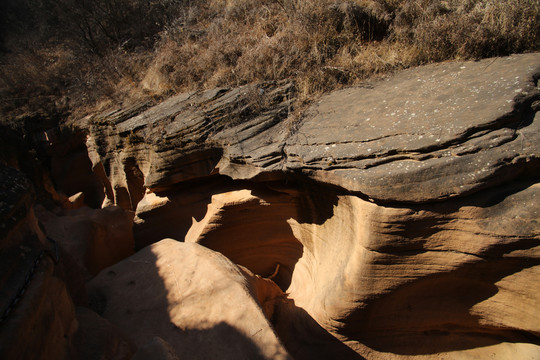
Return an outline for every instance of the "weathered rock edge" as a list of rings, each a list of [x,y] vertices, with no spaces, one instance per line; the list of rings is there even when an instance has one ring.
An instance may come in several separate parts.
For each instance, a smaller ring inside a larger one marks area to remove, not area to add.
[[[539,107],[540,52],[472,62],[456,62],[431,65],[407,70],[365,87],[354,87],[330,93],[308,109],[300,120],[289,114],[295,87],[289,83],[249,85],[233,89],[214,89],[202,92],[180,94],[146,110],[146,104],[85,119],[82,125],[90,130],[87,144],[95,172],[103,174],[109,200],[133,208],[142,197],[145,188],[157,192],[180,182],[219,173],[238,179],[266,178],[300,173],[318,181],[339,186],[353,193],[383,202],[429,202],[469,194],[510,180],[525,173],[536,177],[539,172],[540,120],[536,113]],[[140,178],[136,189],[130,178]]]

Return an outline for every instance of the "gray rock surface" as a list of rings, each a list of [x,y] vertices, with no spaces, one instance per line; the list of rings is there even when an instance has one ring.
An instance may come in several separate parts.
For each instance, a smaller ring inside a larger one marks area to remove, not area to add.
[[[319,181],[336,185],[356,194],[384,202],[425,202],[468,194],[490,186],[496,186],[523,173],[537,174],[539,170],[539,118],[535,115],[540,97],[537,81],[540,74],[540,54],[526,54],[472,62],[451,62],[410,69],[367,86],[343,89],[323,97],[300,117],[291,116],[290,109],[293,86],[289,83],[250,85],[234,89],[215,89],[203,92],[181,94],[145,111],[129,109],[97,116],[90,120],[88,146],[95,169],[102,168],[109,200],[127,208],[133,208],[147,188],[157,192],[180,182],[219,173],[239,180],[301,173]],[[139,176],[137,190],[130,178]]]
[[[456,196],[498,183],[521,172],[539,172],[540,125],[531,106],[540,96],[536,78],[540,75],[540,56],[533,54],[473,62],[445,63],[408,70],[375,84],[372,88],[350,88],[330,94],[310,109],[296,134],[286,140],[287,169],[300,169],[321,180],[363,193],[374,199],[421,202]]]

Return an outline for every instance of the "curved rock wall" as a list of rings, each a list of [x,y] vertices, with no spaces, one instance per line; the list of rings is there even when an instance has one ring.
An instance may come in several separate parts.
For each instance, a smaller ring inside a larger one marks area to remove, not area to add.
[[[73,124],[87,132],[86,145],[94,174],[103,184],[103,208],[38,213],[48,235],[60,245],[65,273],[87,278],[88,297],[76,278],[64,277],[72,297],[83,307],[74,311],[81,327],[68,344],[79,352],[91,348],[123,358],[147,358],[152,351],[163,358],[330,359],[412,359],[538,358],[540,351],[540,294],[536,285],[540,278],[540,127],[540,54],[528,54],[471,62],[455,62],[410,69],[361,87],[344,89],[325,96],[299,116],[290,109],[295,87],[287,82],[248,85],[234,89],[217,89],[177,95],[150,109],[147,103],[90,117]],[[94,229],[89,236],[74,236],[85,229]],[[89,333],[93,342],[80,340]],[[109,340],[98,334],[112,334]]]
[[[448,355],[476,356],[482,347],[528,353],[538,344],[540,319],[534,310],[540,299],[531,285],[538,280],[540,237],[537,181],[540,171],[538,118],[540,61],[538,53],[479,61],[439,64],[408,70],[361,88],[348,88],[325,96],[299,119],[290,116],[289,102],[294,90],[289,84],[265,84],[179,95],[135,116],[124,116],[122,111],[92,119],[88,147],[95,167],[103,169],[108,200],[136,212],[135,236],[141,247],[167,237],[199,244],[224,254],[233,262],[277,283],[294,305],[281,305],[282,312],[297,320],[284,327],[284,316],[274,318],[274,326],[295,357],[305,356],[307,347],[297,346],[289,338],[307,332],[302,327],[323,328],[313,342],[338,339],[365,357]]]
[[[377,205],[352,196],[340,196],[332,217],[322,225],[306,224],[290,221],[295,235],[304,246],[304,255],[297,263],[289,292],[291,298],[319,322],[349,340],[357,341],[379,351],[406,354],[436,353],[491,345],[505,339],[511,342],[528,342],[528,336],[537,337],[540,333],[540,319],[534,309],[523,304],[538,303],[540,294],[533,287],[540,265],[540,245],[538,240],[539,188],[537,184],[524,183],[475,195],[460,201],[404,208]]]

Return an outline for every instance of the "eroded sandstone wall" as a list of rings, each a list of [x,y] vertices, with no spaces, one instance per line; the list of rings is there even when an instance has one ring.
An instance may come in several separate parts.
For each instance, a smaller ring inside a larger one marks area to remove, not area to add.
[[[538,280],[538,175],[540,171],[538,153],[538,54],[480,61],[437,65],[406,71],[367,87],[342,90],[322,99],[299,120],[286,119],[288,86],[257,90],[263,106],[251,112],[253,89],[246,88],[181,95],[135,117],[103,118],[107,126],[93,126],[88,143],[95,166],[110,168],[107,177],[113,191],[110,200],[133,210],[133,198],[130,204],[120,196],[142,186],[130,183],[130,168],[137,168],[144,180],[145,194],[136,209],[138,227],[156,241],[168,234],[175,239],[199,243],[262,276],[272,278],[303,311],[334,336],[362,354],[391,353],[401,356],[475,351],[481,347],[519,348],[528,354],[531,342],[537,344],[540,320],[534,310],[540,296],[531,284]],[[97,145],[120,148],[98,157]]]
[[[102,209],[81,209],[55,213],[43,208],[38,214],[46,232],[67,254],[63,258],[79,276],[79,280],[66,278],[71,294],[77,293],[79,328],[70,344],[81,353],[92,347],[106,353],[143,358],[153,351],[164,358],[192,358],[331,359],[472,359],[489,357],[535,359],[540,357],[540,293],[536,285],[540,279],[540,147],[539,53],[470,62],[456,62],[411,69],[361,87],[344,89],[323,97],[300,116],[290,108],[295,86],[287,83],[272,83],[180,94],[150,109],[146,104],[93,116],[72,125],[87,133],[86,147],[90,161],[79,173],[91,173],[102,185]],[[96,347],[80,339],[85,333],[92,334]],[[115,342],[96,335],[104,328]]]

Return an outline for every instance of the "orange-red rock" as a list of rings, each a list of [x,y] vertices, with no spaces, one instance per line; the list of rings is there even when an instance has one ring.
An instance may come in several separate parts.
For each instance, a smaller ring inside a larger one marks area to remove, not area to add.
[[[80,266],[88,271],[87,276],[95,275],[101,270],[133,254],[134,250],[133,231],[133,213],[116,206],[112,206],[101,209],[91,209],[86,207],[65,212],[64,216],[56,216],[45,211],[41,211],[41,219],[45,227],[48,236],[57,242],[65,251],[71,255]]]

